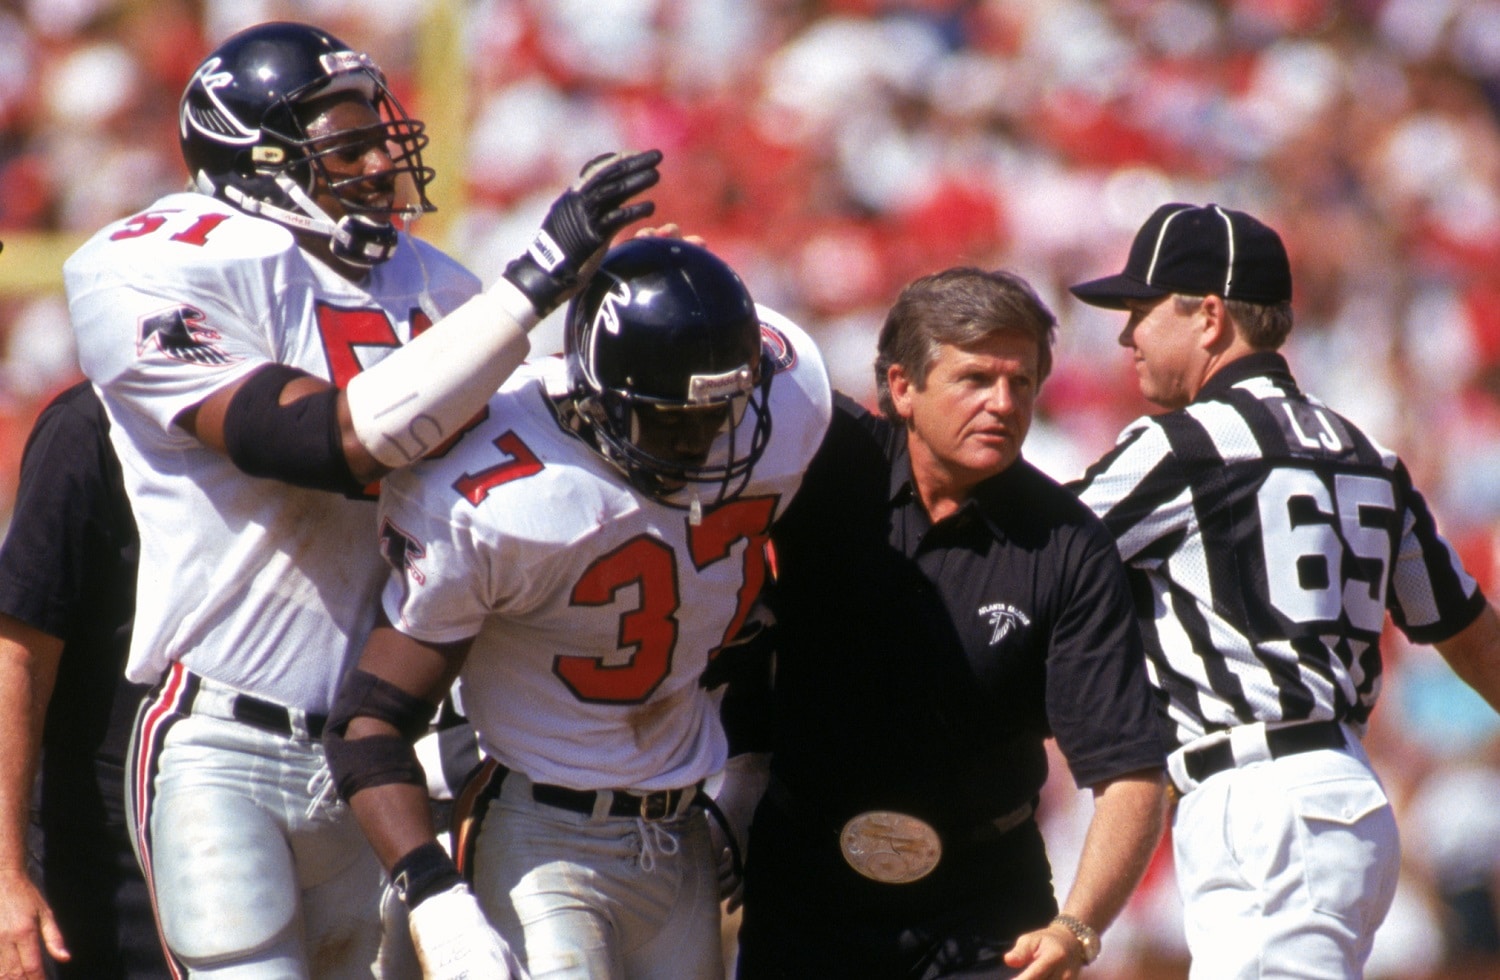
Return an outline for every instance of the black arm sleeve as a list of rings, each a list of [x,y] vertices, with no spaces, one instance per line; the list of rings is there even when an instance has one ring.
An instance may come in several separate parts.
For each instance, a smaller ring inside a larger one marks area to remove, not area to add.
[[[331,388],[282,406],[279,401],[282,390],[293,379],[310,376],[300,370],[283,364],[269,364],[253,373],[233,396],[224,417],[224,437],[229,458],[243,471],[252,476],[276,479],[300,487],[357,496],[363,487],[354,477],[344,454],[337,414],[338,389]]]

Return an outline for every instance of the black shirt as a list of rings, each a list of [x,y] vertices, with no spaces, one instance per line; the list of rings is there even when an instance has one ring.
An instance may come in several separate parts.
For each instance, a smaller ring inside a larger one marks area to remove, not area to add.
[[[49,797],[56,797],[59,810],[76,803],[65,798],[96,784],[95,760],[122,768],[135,712],[143,689],[122,680],[134,607],[138,538],[122,482],[119,463],[109,443],[107,416],[87,382],[61,392],[41,413],[26,444],[11,525],[0,551],[0,611],[65,642],[44,734],[43,780],[45,808]],[[102,788],[117,798],[121,788],[110,784]]]
[[[773,774],[796,795],[813,800],[835,821],[867,809],[893,809],[921,816],[940,828],[968,829],[1035,798],[1047,778],[1044,738],[1054,735],[1080,787],[1164,764],[1143,654],[1123,566],[1103,525],[1071,494],[1023,460],[982,484],[959,512],[933,525],[913,490],[905,433],[840,395],[828,435],[809,469],[803,488],[773,532],[779,578],[769,600],[780,624],[774,696]]]

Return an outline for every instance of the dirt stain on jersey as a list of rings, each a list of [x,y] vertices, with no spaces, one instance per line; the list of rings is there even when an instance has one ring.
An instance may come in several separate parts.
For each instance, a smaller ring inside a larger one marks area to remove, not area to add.
[[[687,734],[686,728],[690,727],[685,722],[693,716],[687,704],[696,694],[696,686],[687,685],[675,692],[661,697],[653,697],[643,704],[631,710],[628,720],[634,744],[640,748],[645,749],[665,743],[674,744],[682,741]]]

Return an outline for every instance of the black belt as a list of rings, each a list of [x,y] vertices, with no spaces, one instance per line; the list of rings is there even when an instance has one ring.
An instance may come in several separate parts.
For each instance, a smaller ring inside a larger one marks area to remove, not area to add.
[[[298,734],[291,721],[290,711],[283,706],[243,693],[233,696],[232,711],[235,720],[257,728],[279,734],[291,736]],[[307,713],[305,717],[308,734],[314,739],[321,738],[327,719],[325,715]]]
[[[604,791],[612,794],[608,817],[636,817],[648,820],[659,820],[676,815],[685,798],[695,798],[701,789],[701,783],[695,786],[658,791],[639,795],[622,790]],[[593,814],[599,794],[595,791],[579,790],[549,784],[532,784],[532,796],[535,802],[583,814]]]
[[[1266,745],[1272,759],[1320,749],[1340,749],[1345,747],[1346,739],[1342,728],[1337,722],[1323,721],[1266,729],[1265,734]],[[1184,752],[1183,763],[1188,776],[1200,783],[1213,775],[1237,766],[1229,738],[1225,740]]]
[[[249,726],[280,735],[297,735],[297,730],[291,722],[291,711],[272,701],[262,701],[254,695],[235,695],[230,709],[234,714],[234,719]],[[330,719],[324,714],[309,714],[305,715],[308,720],[308,734],[315,738],[323,738],[323,727]]]
[[[162,678],[156,689],[158,694],[169,684],[181,679],[186,695],[180,709],[184,712],[238,722],[268,732],[293,738],[301,738],[304,731],[293,724],[294,711],[280,704],[238,691],[231,686],[189,671],[180,664],[174,664],[168,675]],[[305,734],[312,739],[321,739],[328,716],[309,712],[294,712],[305,719]]]

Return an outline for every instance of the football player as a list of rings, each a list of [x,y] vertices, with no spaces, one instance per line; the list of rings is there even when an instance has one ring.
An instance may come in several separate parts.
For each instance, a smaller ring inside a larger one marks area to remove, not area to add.
[[[505,975],[512,950],[533,974],[561,978],[703,978],[722,975],[717,844],[704,814],[703,782],[725,766],[727,747],[716,694],[699,682],[712,656],[737,635],[768,573],[763,547],[772,522],[791,499],[831,417],[831,391],[821,356],[801,328],[753,302],[741,279],[709,250],[679,239],[639,238],[613,249],[568,310],[563,356],[519,369],[454,448],[384,481],[379,530],[391,573],[382,598],[385,617],[342,689],[330,727],[329,755],[338,783],[410,908],[412,931],[430,978]],[[470,783],[456,839],[457,866],[434,840],[420,772],[409,745],[454,677],[490,764]]]
[[[657,152],[600,158],[552,206],[533,245],[487,290],[457,262],[403,230],[407,220],[428,209],[424,126],[406,114],[369,58],[315,26],[273,21],[224,40],[197,68],[180,102],[180,138],[193,186],[98,232],[65,264],[65,281],[83,369],[103,397],[140,532],[140,593],[127,676],[157,686],[136,719],[127,797],[134,840],[174,967],[199,977],[370,977],[382,939],[379,866],[330,786],[320,736],[340,680],[368,634],[384,568],[369,536],[376,516],[371,481],[431,450],[473,416],[527,352],[527,330],[576,290],[583,266],[603,252],[616,229],[650,212],[650,202],[626,203],[656,181]]]

